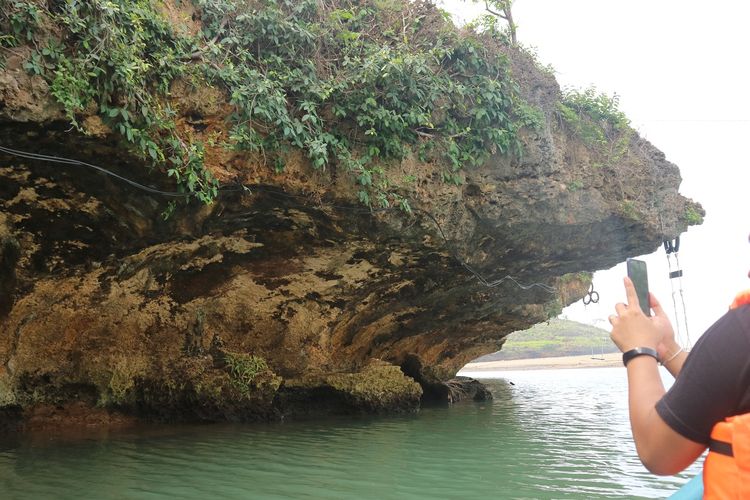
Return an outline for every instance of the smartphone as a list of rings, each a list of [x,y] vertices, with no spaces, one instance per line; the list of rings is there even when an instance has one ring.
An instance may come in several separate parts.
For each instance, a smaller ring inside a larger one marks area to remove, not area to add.
[[[627,273],[634,285],[640,306],[646,316],[650,316],[649,292],[648,287],[648,282],[647,267],[645,262],[637,259],[627,259]]]

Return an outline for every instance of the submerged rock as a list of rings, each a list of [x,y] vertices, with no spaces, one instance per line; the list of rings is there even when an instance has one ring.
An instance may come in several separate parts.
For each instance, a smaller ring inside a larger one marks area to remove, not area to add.
[[[471,400],[479,402],[492,400],[493,396],[490,390],[483,384],[477,380],[469,377],[461,376],[457,376],[447,381],[445,384],[448,390],[447,399],[448,403],[455,403],[460,401]]]

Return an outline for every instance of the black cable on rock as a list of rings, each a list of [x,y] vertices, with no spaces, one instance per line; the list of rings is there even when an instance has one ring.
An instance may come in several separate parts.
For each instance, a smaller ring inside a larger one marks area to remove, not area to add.
[[[0,146],[0,152],[25,159],[70,165],[87,167],[113,177],[124,182],[133,187],[149,193],[174,198],[187,197],[188,193],[161,190],[144,185],[120,175],[100,166],[78,160],[60,157],[27,152]],[[435,217],[430,213],[421,209],[414,210],[422,213],[430,219],[435,225],[451,255],[454,259],[483,285],[488,288],[494,288],[508,281],[513,282],[519,289],[527,290],[537,287],[551,294],[555,294],[556,290],[548,285],[537,282],[526,285],[521,283],[511,275],[507,275],[499,279],[489,281],[460,257]],[[367,209],[347,206],[327,205],[332,208],[360,213],[371,213],[397,210],[395,208]],[[297,199],[309,201],[307,197],[285,193],[280,191],[255,187],[253,189],[289,199]],[[235,192],[247,190],[244,185],[219,187],[219,192]],[[299,203],[300,206],[308,207],[308,203]]]

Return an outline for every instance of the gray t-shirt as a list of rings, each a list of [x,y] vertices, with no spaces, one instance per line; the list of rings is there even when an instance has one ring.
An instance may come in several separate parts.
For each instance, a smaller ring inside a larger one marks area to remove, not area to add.
[[[708,445],[711,431],[714,425],[727,417],[750,412],[750,305],[744,305],[727,313],[709,328],[694,346],[673,386],[656,405],[657,412],[672,429],[690,440]]]

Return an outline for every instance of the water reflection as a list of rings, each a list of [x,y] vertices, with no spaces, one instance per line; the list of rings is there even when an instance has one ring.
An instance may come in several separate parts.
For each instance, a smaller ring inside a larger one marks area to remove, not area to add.
[[[555,496],[586,497],[638,497],[663,498],[701,470],[698,463],[676,478],[661,478],[650,475],[638,460],[630,434],[627,407],[627,389],[625,373],[621,368],[596,368],[590,369],[506,372],[501,375],[515,381],[512,402],[516,412],[516,419],[522,421],[527,432],[531,431],[529,441],[539,445],[546,457],[532,456],[532,463],[543,468],[536,477],[542,487],[549,485]]]
[[[426,408],[418,415],[384,418],[347,419],[273,425],[234,425],[149,427],[112,434],[70,438],[26,436],[6,441],[0,452],[0,485],[4,498],[109,498],[142,499],[173,498],[352,499],[581,498],[662,498],[686,479],[651,477],[638,462],[629,434],[623,372],[602,368],[593,370],[568,370],[553,372],[520,372],[511,374],[513,386],[502,380],[488,381],[496,398],[491,403],[467,403],[448,408]]]

